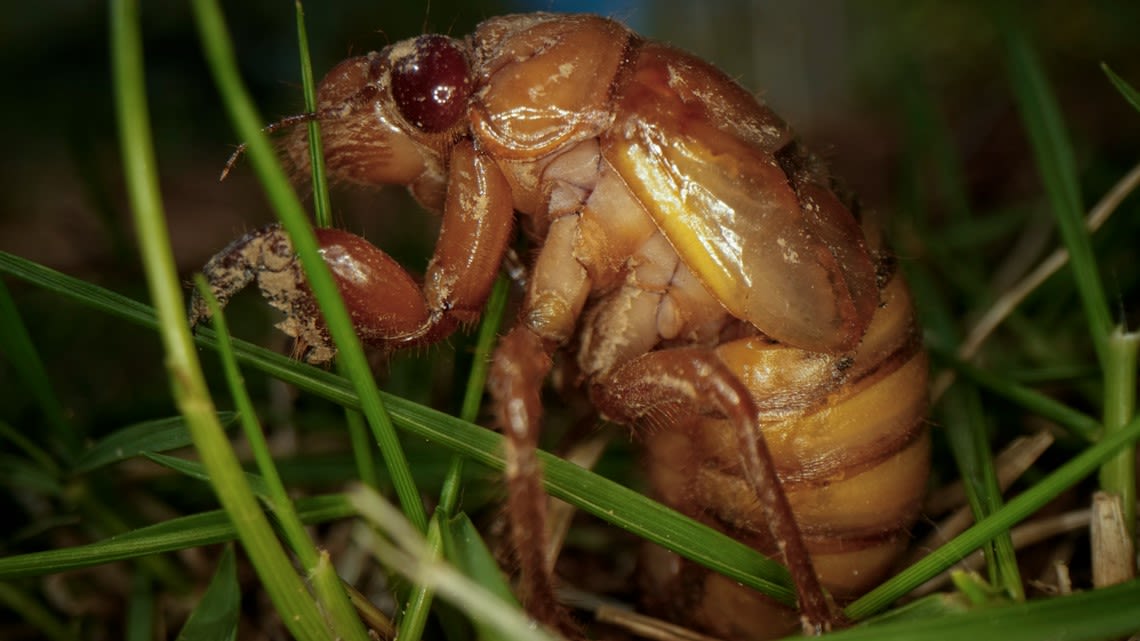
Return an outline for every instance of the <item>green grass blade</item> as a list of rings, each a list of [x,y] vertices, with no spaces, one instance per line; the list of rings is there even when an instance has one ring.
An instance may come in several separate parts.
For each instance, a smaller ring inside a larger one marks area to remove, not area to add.
[[[57,618],[56,614],[43,605],[40,599],[32,596],[18,589],[13,583],[0,583],[0,604],[8,611],[14,613],[30,624],[47,641],[75,641],[81,637],[69,629],[66,624]]]
[[[960,383],[950,388],[944,408],[948,421],[946,433],[952,449],[975,520],[979,521],[999,510],[1002,504],[1001,492],[993,465],[993,455],[989,446],[984,414],[976,388]],[[1009,531],[1004,531],[983,547],[991,583],[1000,588],[1016,600],[1024,600],[1025,596]]]
[[[1108,588],[996,607],[976,608],[966,612],[933,617],[914,618],[901,622],[861,626],[827,635],[827,639],[837,641],[959,641],[966,639],[973,641],[1089,641],[1124,638],[1140,629],[1140,581],[1133,581]]]
[[[64,411],[56,395],[44,365],[5,283],[0,280],[0,354],[4,355],[32,396],[36,401],[46,420],[48,441],[55,452],[66,460],[75,455],[80,448],[80,438],[64,417]]]
[[[277,541],[266,518],[242,477],[242,472],[218,422],[190,336],[180,282],[175,269],[159,189],[143,75],[142,38],[137,4],[128,0],[112,2],[112,63],[117,117],[127,188],[149,291],[155,303],[173,396],[186,420],[221,502],[236,524],[246,550],[281,618],[292,634],[304,641],[330,639],[332,634]]]
[[[13,579],[30,576],[39,576],[100,565],[107,563],[235,540],[237,531],[224,511],[217,510],[177,518],[141,528],[95,543],[0,558],[0,579]],[[298,515],[305,524],[323,523],[352,516],[354,512],[342,494],[299,499],[296,504]]]
[[[469,577],[504,601],[518,605],[517,600],[494,557],[475,526],[466,514],[460,513],[450,519],[445,529],[446,533],[443,539],[446,552],[446,558]]]
[[[426,513],[408,467],[407,460],[380,398],[375,392],[376,386],[369,366],[331,273],[320,255],[315,235],[270,143],[260,128],[262,122],[238,74],[236,60],[222,14],[216,2],[209,0],[196,0],[192,3],[207,60],[239,135],[246,141],[249,157],[265,192],[292,240],[294,250],[303,266],[307,281],[324,317],[330,334],[338,349],[339,361],[360,396],[362,410],[374,432],[402,507],[411,521],[424,532],[427,525]]]
[[[538,454],[544,465],[546,488],[551,494],[605,520],[756,589],[784,603],[795,603],[787,569],[744,545],[635,492],[544,452]],[[501,472],[505,467],[502,436],[451,416],[384,393],[383,398],[399,427]],[[0,270],[121,318],[152,328],[156,322],[147,307],[127,298],[12,255],[0,251]],[[347,380],[242,341],[234,341],[239,362],[345,407],[359,407],[359,401]],[[202,329],[196,336],[199,345],[214,348],[213,332]]]
[[[858,620],[880,611],[927,580],[947,569],[970,553],[1023,520],[1061,493],[1089,475],[1119,450],[1140,438],[1140,418],[1135,418],[1121,430],[1109,435],[1071,459],[1033,486],[1007,502],[1003,508],[970,528],[929,555],[849,605],[844,611],[851,619]]]
[[[349,498],[364,519],[390,539],[374,536],[369,547],[381,562],[419,584],[427,585],[470,617],[493,629],[493,638],[505,641],[554,641],[558,638],[544,628],[535,625],[534,621],[510,603],[506,603],[458,572],[454,568],[431,557],[431,552],[421,534],[375,491],[362,485],[349,492]]]
[[[445,559],[466,577],[470,579],[504,604],[521,611],[521,606],[512,591],[498,564],[470,519],[462,513],[444,522],[441,513],[437,512],[436,517],[441,523],[440,530]],[[472,617],[471,624],[475,629],[477,639],[487,640],[496,638],[495,630],[480,617]]]
[[[1106,365],[1105,380],[1105,433],[1109,434],[1121,429],[1136,415],[1138,354],[1140,350],[1140,333],[1123,331],[1120,327],[1109,336],[1109,360]],[[1125,448],[1102,467],[1099,478],[1102,488],[1120,497],[1124,516],[1124,525],[1130,539],[1136,541],[1136,448]]]
[[[314,222],[319,227],[331,227],[331,208],[325,162],[323,155],[319,120],[307,122],[314,209]],[[379,481],[366,425],[359,411],[345,409],[346,427],[352,441],[352,449],[359,479],[371,487],[378,487]],[[295,7],[302,84],[306,111],[313,114],[317,109],[317,94],[313,74],[303,7],[302,3],[298,0]],[[342,375],[346,373],[338,362]]]
[[[191,445],[193,441],[183,416],[160,419],[156,419],[128,426],[116,431],[100,440],[81,454],[71,472],[75,474],[81,474],[137,456],[145,452],[163,452]],[[217,420],[225,428],[235,425],[236,413],[223,411],[217,414]]]
[[[237,637],[241,597],[237,576],[234,551],[232,546],[226,546],[213,577],[199,602],[180,631],[176,641],[234,641]]]
[[[1008,27],[1005,42],[1010,81],[1024,125],[1030,138],[1039,172],[1066,247],[1069,251],[1071,264],[1093,342],[1102,366],[1107,361],[1106,344],[1112,325],[1104,291],[1094,257],[1090,237],[1084,223],[1084,207],[1079,187],[1075,160],[1058,105],[1034,51],[1025,36],[1014,27]]]
[[[5,454],[0,454],[0,483],[4,487],[16,489],[21,491],[43,496],[61,496],[63,489],[58,477],[49,470],[34,462]]]
[[[204,277],[199,274],[194,280],[210,311],[212,323],[217,334],[224,371],[235,404],[238,410],[246,440],[249,444],[268,492],[268,501],[281,532],[309,577],[319,604],[337,638],[364,641],[369,637],[328,560],[327,553],[319,553],[296,514],[293,503],[280,476],[245,386],[235,355],[223,312]]]
[[[317,227],[327,227],[331,226],[331,209],[324,157],[322,150],[320,127],[319,121],[313,120],[307,123],[308,131],[314,205],[314,217]],[[295,3],[295,9],[302,84],[306,111],[314,114],[317,110],[317,93],[313,75],[307,32],[305,25],[303,4],[298,0]]]
[[[60,468],[51,455],[40,447],[24,434],[12,425],[0,419],[0,442],[7,440],[14,444],[29,459],[33,461],[48,475],[55,477],[60,476]]]
[[[207,483],[211,481],[207,467],[199,462],[152,452],[143,452],[145,457],[162,466],[190,478]],[[271,492],[264,478],[254,473],[246,472],[244,476],[245,480],[253,494],[260,500],[267,503],[272,503]]]
[[[317,559],[316,549],[293,512],[292,502],[276,468],[273,458],[257,418],[253,404],[245,388],[244,381],[237,363],[227,325],[225,316],[204,277],[199,274],[195,276],[195,284],[210,309],[211,319],[219,344],[218,353],[221,359],[225,376],[242,428],[243,434],[250,447],[259,473],[264,494],[260,495],[270,506],[284,532],[285,538],[303,567],[310,570],[316,565]]]
[[[129,603],[127,611],[125,641],[153,641],[155,628],[155,589],[148,575],[141,571],[133,577]]]
[[[943,354],[957,371],[978,384],[1017,404],[1028,411],[1056,422],[1090,443],[1095,441],[1103,430],[1102,423],[1084,413],[1025,386],[1011,382],[1009,376],[1003,376],[955,359],[952,354]]]
[[[1140,93],[1132,85],[1128,83],[1114,72],[1105,63],[1101,63],[1101,69],[1125,99],[1138,111],[1140,111]]]
[[[506,304],[509,281],[501,275],[495,282],[481,320],[471,370],[469,374],[460,415],[462,420],[473,422],[477,416],[485,388],[491,357]],[[453,454],[441,488],[439,501],[426,537],[434,561],[444,557],[446,530],[440,523],[454,513],[462,488],[464,461],[462,456]],[[410,595],[404,615],[401,619],[398,638],[415,640],[419,639],[425,626],[433,598],[431,591],[425,586],[419,586]]]

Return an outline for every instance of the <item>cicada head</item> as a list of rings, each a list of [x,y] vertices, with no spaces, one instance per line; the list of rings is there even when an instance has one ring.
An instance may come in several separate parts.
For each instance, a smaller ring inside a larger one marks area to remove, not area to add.
[[[426,35],[393,44],[381,51],[348,59],[335,66],[319,84],[317,119],[321,123],[324,152],[331,176],[336,180],[368,185],[407,184],[429,207],[437,204],[431,196],[442,181],[446,156],[452,144],[466,131],[466,115],[473,85],[468,53],[464,42],[439,35]],[[299,127],[287,145],[288,152],[298,170],[307,170],[309,162],[307,132]]]

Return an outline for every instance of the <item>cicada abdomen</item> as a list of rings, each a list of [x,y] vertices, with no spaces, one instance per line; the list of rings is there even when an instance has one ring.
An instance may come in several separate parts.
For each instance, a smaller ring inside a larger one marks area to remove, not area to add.
[[[715,351],[749,389],[759,409],[761,428],[821,582],[839,603],[859,595],[884,579],[905,547],[925,491],[929,465],[929,434],[926,428],[927,360],[914,324],[909,292],[897,272],[881,291],[882,304],[853,356],[837,356],[786,347],[761,337],[742,338],[719,345]],[[741,477],[735,428],[722,418],[689,417],[668,428],[646,431],[646,462],[653,486],[663,502],[773,557],[781,558],[750,485]],[[645,552],[642,588],[650,609],[679,614],[681,621],[731,639],[763,639],[794,632],[798,626],[795,613],[750,589],[654,546]]]

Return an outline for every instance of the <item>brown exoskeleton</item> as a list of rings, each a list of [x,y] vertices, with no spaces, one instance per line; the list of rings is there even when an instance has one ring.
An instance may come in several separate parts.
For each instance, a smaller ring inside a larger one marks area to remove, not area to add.
[[[828,173],[768,108],[707,63],[667,46],[643,40],[618,23],[594,16],[533,14],[490,19],[464,40],[429,34],[341,63],[320,83],[318,112],[331,174],[342,180],[368,184],[405,183],[423,207],[443,214],[439,238],[422,286],[382,251],[346,231],[320,230],[319,239],[364,342],[387,350],[437,341],[480,314],[517,223],[538,250],[528,266],[525,297],[517,324],[501,340],[492,365],[490,389],[508,445],[508,506],[527,605],[540,619],[562,625],[543,558],[545,506],[534,452],[542,414],[539,391],[557,352],[576,364],[577,380],[601,416],[639,430],[655,491],[665,503],[788,563],[797,587],[805,630],[821,630],[838,621],[835,605],[879,581],[906,543],[927,475],[926,368],[906,289],[873,226],[836,190]],[[762,596],[657,548],[645,553],[645,603],[726,638],[764,638],[787,632],[797,619]],[[307,348],[307,360],[324,363],[334,352],[283,231],[272,226],[246,235],[211,260],[205,271],[221,301],[254,280],[272,304],[287,313],[281,328]],[[306,134],[297,130],[286,146],[297,166],[307,166]]]

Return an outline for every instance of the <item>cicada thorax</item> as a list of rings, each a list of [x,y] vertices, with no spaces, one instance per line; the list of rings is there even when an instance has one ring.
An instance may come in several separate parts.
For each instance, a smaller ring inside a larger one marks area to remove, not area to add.
[[[858,348],[850,355],[819,354],[785,346],[761,337],[738,338],[716,347],[719,356],[749,389],[760,411],[759,423],[823,586],[840,602],[859,595],[883,579],[909,542],[909,532],[924,494],[929,462],[929,435],[925,427],[927,364],[913,320],[909,295],[902,278],[895,273],[882,291],[882,303]],[[689,415],[668,426],[645,431],[645,462],[654,490],[663,502],[769,555],[780,558],[750,487],[741,474],[735,428],[723,419]],[[732,639],[761,639],[781,636],[798,628],[796,615],[756,592],[654,546],[644,552],[642,590],[649,608],[679,615],[682,621]]]

